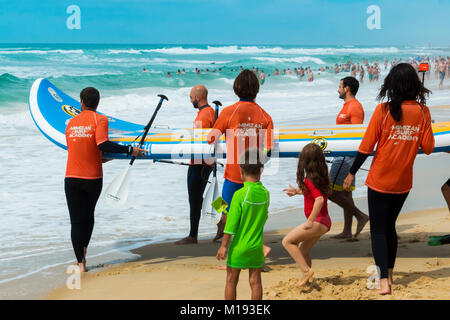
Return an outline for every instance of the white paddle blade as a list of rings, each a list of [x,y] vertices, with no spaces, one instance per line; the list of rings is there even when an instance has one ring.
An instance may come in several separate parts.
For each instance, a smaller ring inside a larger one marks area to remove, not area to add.
[[[217,179],[216,177],[213,177],[210,184],[205,193],[202,205],[202,215],[211,219],[218,222],[217,218],[218,219],[220,220],[221,215],[217,213],[217,212],[212,205],[212,202],[220,196],[218,188],[218,184]]]
[[[107,189],[104,196],[106,202],[110,205],[115,207],[122,206],[125,204],[128,196],[130,184],[131,176],[131,164],[125,170],[114,179]]]

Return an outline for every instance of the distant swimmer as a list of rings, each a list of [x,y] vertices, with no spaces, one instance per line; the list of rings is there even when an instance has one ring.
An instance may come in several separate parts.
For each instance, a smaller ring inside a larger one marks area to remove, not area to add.
[[[185,69],[182,69],[182,70],[181,74],[184,75],[186,74]]]
[[[313,82],[314,80],[314,76],[312,70],[309,70],[308,77],[308,82]]]
[[[362,66],[360,66],[360,73],[359,80],[361,84],[363,83],[364,75],[365,74],[364,67]]]
[[[65,131],[68,152],[66,172],[64,185],[71,226],[71,239],[80,272],[86,272],[86,256],[94,225],[94,218],[95,208],[102,189],[103,179],[102,160],[104,152],[113,153],[123,153],[129,156],[144,156],[147,150],[122,145],[109,141],[108,132],[108,117],[96,112],[100,97],[98,90],[92,87],[82,89],[80,96],[82,112],[69,121]]]
[[[338,65],[336,64],[335,63],[334,73],[337,74],[339,73],[340,69]]]
[[[440,80],[439,85],[439,89],[443,89],[443,82],[446,75],[447,67],[444,58],[442,58],[439,64],[439,78]]]
[[[147,72],[149,71],[145,68],[143,68],[142,72]]]
[[[259,76],[260,80],[260,84],[262,85],[264,84],[266,75],[265,74],[263,70],[261,70],[261,72]]]
[[[273,74],[274,76],[278,76],[279,74],[279,70],[277,69],[276,68]]]
[[[351,75],[352,77],[356,77],[356,71],[357,73],[356,65],[352,65],[351,70]]]
[[[167,77],[171,77],[171,73],[169,71],[167,74]]]
[[[368,74],[369,82],[372,82],[373,80],[373,70],[371,66],[370,65],[366,68],[368,69]]]
[[[305,69],[304,71],[303,67],[300,67],[300,68],[298,72],[300,81],[301,80],[302,80],[305,74]]]

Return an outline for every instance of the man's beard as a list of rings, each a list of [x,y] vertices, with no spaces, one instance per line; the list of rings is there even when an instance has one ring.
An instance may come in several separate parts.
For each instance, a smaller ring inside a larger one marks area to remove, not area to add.
[[[196,100],[192,102],[192,103],[194,107],[194,108],[198,108],[198,101]]]

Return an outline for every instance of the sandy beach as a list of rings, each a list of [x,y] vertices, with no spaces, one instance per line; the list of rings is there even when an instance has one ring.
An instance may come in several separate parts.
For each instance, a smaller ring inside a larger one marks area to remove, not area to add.
[[[301,290],[296,284],[301,272],[280,242],[291,228],[304,222],[303,208],[287,208],[282,212],[270,215],[265,228],[264,243],[273,249],[266,263],[265,271],[262,275],[263,287],[263,299],[418,299],[450,299],[450,245],[432,247],[427,245],[429,236],[450,234],[450,213],[440,192],[440,187],[445,180],[442,174],[448,171],[449,154],[438,154],[430,156],[418,156],[414,168],[414,184],[397,222],[399,244],[394,278],[393,295],[380,297],[375,291],[366,289],[366,282],[370,274],[365,272],[374,262],[372,255],[369,224],[365,226],[357,241],[330,239],[342,231],[343,221],[334,221],[330,231],[312,248],[311,255],[315,275],[311,285]],[[217,261],[215,257],[220,244],[211,242],[212,236],[194,245],[177,246],[172,243],[177,239],[163,243],[149,245],[133,250],[140,258],[136,261],[110,266],[97,266],[88,264],[92,269],[81,277],[81,289],[70,290],[63,286],[46,294],[45,299],[156,299],[171,300],[192,299],[196,300],[223,299],[226,271],[216,268],[225,265],[224,261]],[[241,274],[237,299],[249,299],[248,271],[244,270]],[[355,204],[364,212],[368,212],[366,196],[355,199]],[[342,209],[329,201],[329,211],[333,216],[342,215]],[[353,234],[357,227],[353,222]]]
[[[262,275],[264,290],[263,299],[351,299],[450,299],[450,246],[429,247],[427,241],[429,236],[447,234],[450,229],[450,215],[447,208],[441,209],[418,211],[400,215],[398,222],[399,247],[394,279],[393,295],[381,297],[373,290],[366,289],[366,282],[370,274],[366,273],[367,267],[374,264],[371,252],[369,226],[365,228],[357,241],[335,240],[330,237],[340,232],[342,227],[342,222],[334,223],[332,229],[312,250],[313,266],[315,273],[314,280],[305,289],[300,289],[297,285],[299,270],[281,244],[281,239],[290,229],[281,229],[264,233],[264,243],[273,248]],[[93,271],[81,277],[81,290],[72,290],[62,287],[48,294],[47,299],[192,299],[196,300],[223,299],[226,272],[216,268],[225,263],[216,261],[215,256],[219,244],[204,239],[196,245],[176,246],[172,242],[146,246],[132,251],[141,256],[139,260],[112,267],[98,272]],[[238,299],[249,299],[250,293],[247,278],[248,271],[243,271],[238,288]],[[297,215],[300,208],[283,214]]]

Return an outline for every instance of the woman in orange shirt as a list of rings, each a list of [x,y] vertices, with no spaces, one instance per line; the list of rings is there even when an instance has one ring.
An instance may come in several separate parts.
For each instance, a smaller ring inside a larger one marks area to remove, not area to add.
[[[431,118],[429,109],[425,106],[426,98],[431,91],[425,88],[419,79],[415,69],[407,63],[401,63],[393,67],[385,79],[378,96],[378,100],[387,99],[386,103],[381,103],[376,107],[362,141],[359,147],[357,156],[344,183],[344,187],[348,191],[356,173],[368,156],[372,154],[376,144],[377,146],[368,176],[365,184],[368,186],[368,201],[372,249],[376,264],[380,269],[380,294],[390,294],[397,251],[396,220],[412,186],[414,161],[420,147],[425,154],[430,154],[434,147],[434,138],[431,126]]]

